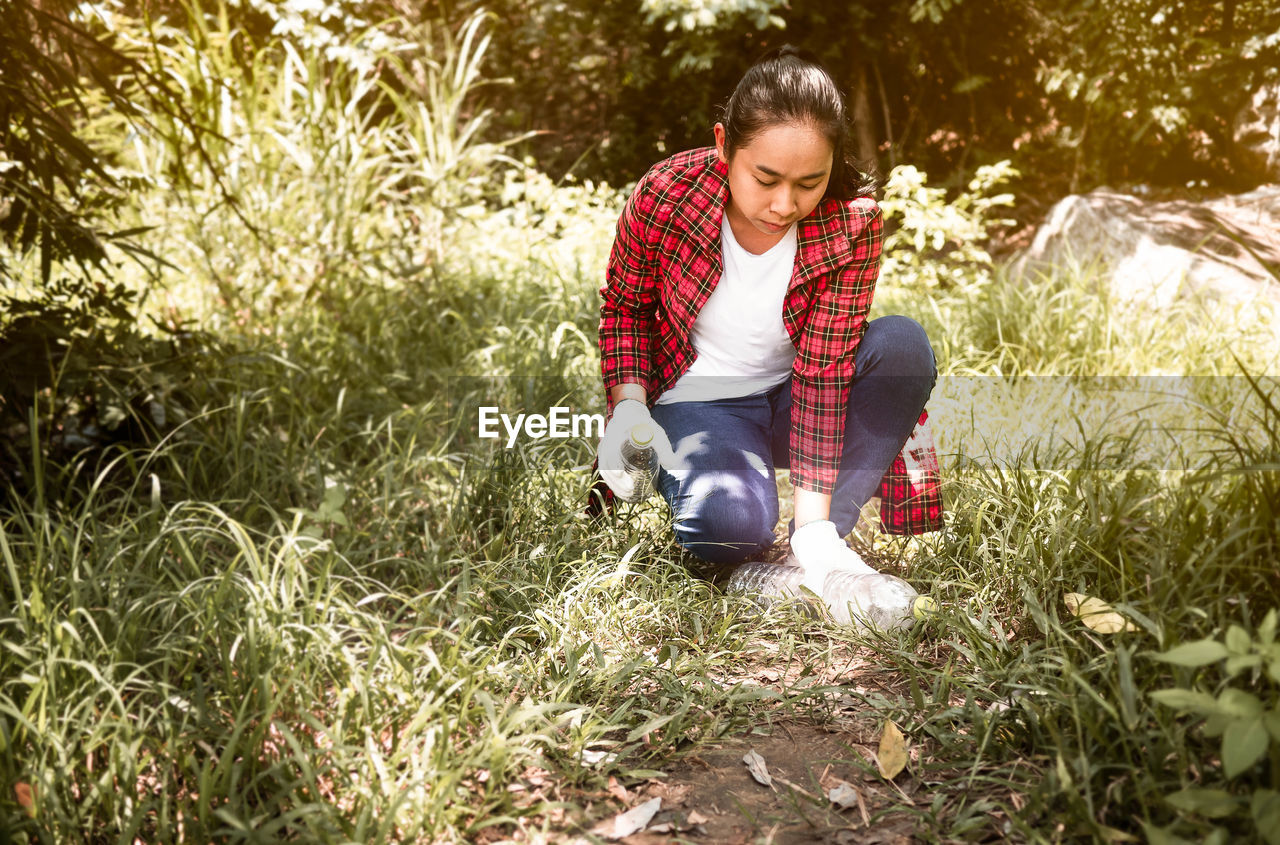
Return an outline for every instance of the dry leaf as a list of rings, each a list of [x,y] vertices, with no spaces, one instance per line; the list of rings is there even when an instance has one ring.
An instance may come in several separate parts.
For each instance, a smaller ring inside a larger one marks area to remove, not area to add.
[[[880,741],[877,761],[879,772],[886,780],[892,780],[906,768],[907,760],[906,739],[894,721],[890,720],[886,722]]]
[[[1071,613],[1076,616],[1090,629],[1105,634],[1112,634],[1124,631],[1138,631],[1137,627],[1118,613],[1108,604],[1100,599],[1077,593],[1066,593],[1064,597],[1064,602]]]
[[[692,810],[688,815],[686,820],[689,825],[697,825],[706,824],[710,819],[696,810]]]
[[[584,766],[593,766],[602,763],[608,764],[614,762],[617,758],[617,754],[600,750],[591,750],[585,749],[581,751],[580,760]]]
[[[772,778],[768,771],[764,758],[752,749],[743,757],[743,761],[747,766],[749,771],[753,778],[759,783],[766,786],[772,786]]]
[[[630,795],[624,786],[621,785],[614,776],[610,776],[607,787],[607,792],[625,805],[630,802]]]
[[[856,789],[850,784],[844,781],[840,781],[837,785],[828,790],[827,797],[833,803],[845,809],[856,806],[858,802],[858,794]]]
[[[621,839],[643,830],[657,813],[661,806],[661,797],[655,797],[633,808],[597,825],[591,832],[609,839]]]
[[[30,818],[34,818],[36,814],[35,810],[33,790],[31,786],[22,782],[14,783],[14,790],[17,802]]]

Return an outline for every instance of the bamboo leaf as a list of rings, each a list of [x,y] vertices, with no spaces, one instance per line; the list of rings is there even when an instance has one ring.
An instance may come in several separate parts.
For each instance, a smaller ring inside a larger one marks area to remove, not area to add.
[[[1223,770],[1228,778],[1236,777],[1257,762],[1268,750],[1267,730],[1260,715],[1255,717],[1233,721],[1223,734],[1222,752]]]
[[[1151,698],[1161,704],[1179,710],[1194,712],[1203,715],[1209,715],[1219,712],[1217,700],[1208,693],[1178,688],[1156,691],[1150,694]]]
[[[1280,845],[1280,793],[1272,789],[1259,789],[1254,792],[1251,804],[1251,813],[1256,827],[1263,840],[1270,845]]]
[[[1231,814],[1240,802],[1237,798],[1224,790],[1191,787],[1183,789],[1166,796],[1165,800],[1177,809],[1211,818],[1223,817]]]
[[[1248,634],[1244,629],[1234,624],[1229,627],[1225,638],[1226,642],[1226,648],[1234,655],[1242,655],[1250,653],[1251,640]]]
[[[1187,667],[1200,667],[1228,657],[1227,648],[1222,644],[1212,639],[1204,639],[1195,642],[1185,643],[1167,651],[1153,655],[1154,659],[1164,662]]]
[[[1243,718],[1253,718],[1260,715],[1263,710],[1262,702],[1256,695],[1240,689],[1230,688],[1225,690],[1219,695],[1217,702],[1219,711],[1227,715]]]

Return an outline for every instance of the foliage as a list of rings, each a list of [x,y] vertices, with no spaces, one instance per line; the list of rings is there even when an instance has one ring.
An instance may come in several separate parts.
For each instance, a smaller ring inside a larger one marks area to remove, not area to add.
[[[1277,612],[1273,607],[1263,619],[1253,637],[1241,626],[1230,624],[1222,640],[1209,638],[1188,642],[1154,655],[1157,660],[1177,666],[1195,668],[1221,663],[1223,678],[1219,694],[1178,687],[1152,692],[1151,698],[1163,705],[1204,719],[1202,733],[1205,738],[1221,738],[1222,777],[1233,784],[1264,783],[1243,796],[1221,788],[1192,785],[1165,796],[1169,805],[1195,819],[1220,819],[1238,815],[1251,817],[1260,838],[1271,844],[1280,842],[1280,793],[1273,788],[1280,773],[1280,643],[1276,641]],[[1173,830],[1147,831],[1153,842],[1177,842]],[[1270,688],[1263,698],[1253,692],[1261,678],[1269,679]],[[1267,757],[1270,763],[1259,777],[1247,776]]]
[[[154,131],[130,131],[129,116],[98,101],[86,120],[131,190],[121,223],[167,260],[161,290],[135,265],[120,265],[104,288],[63,285],[59,261],[44,285],[37,252],[12,252],[14,276],[46,297],[38,310],[7,300],[5,350],[36,349],[50,365],[33,377],[16,356],[3,365],[25,384],[30,449],[12,451],[0,519],[0,822],[13,841],[473,841],[499,832],[530,839],[582,823],[611,778],[633,786],[701,744],[793,716],[856,729],[832,704],[850,698],[871,725],[891,720],[914,740],[908,772],[929,784],[901,807],[926,839],[1124,840],[1154,831],[1254,835],[1253,801],[1268,799],[1261,763],[1216,781],[1220,744],[1152,695],[1173,685],[1197,693],[1204,685],[1140,654],[1221,636],[1227,654],[1217,695],[1274,709],[1266,632],[1276,584],[1279,419],[1274,379],[1241,375],[1277,370],[1272,315],[1192,303],[1155,313],[1110,306],[1087,273],[1026,286],[1002,285],[979,253],[1007,168],[988,169],[948,210],[919,171],[900,170],[887,204],[897,228],[875,311],[911,313],[927,326],[942,368],[930,412],[945,452],[949,526],[932,538],[867,542],[866,555],[935,596],[943,611],[911,634],[876,639],[783,612],[768,616],[698,579],[654,502],[590,523],[581,514],[591,442],[524,440],[508,451],[476,436],[477,403],[518,411],[599,402],[596,291],[622,193],[598,181],[554,180],[530,164],[514,167],[473,93],[487,24],[427,32],[408,26],[370,64],[327,47],[377,42],[273,30],[296,7],[304,26],[339,31],[356,4],[255,5],[224,13],[104,24],[182,91],[191,124],[157,112]],[[1208,375],[1166,402],[1127,407],[1089,375]],[[1068,593],[1100,597],[1124,623],[1105,635],[1063,610]],[[63,450],[43,447],[119,418],[151,428]],[[1220,789],[1232,797],[1230,814],[1206,820],[1197,795],[1166,800],[1186,789]],[[921,2],[919,23],[981,13],[972,3]],[[919,235],[928,249],[942,239],[936,277],[912,254]],[[845,675],[861,659],[886,683],[856,688]],[[1003,391],[1009,374],[1035,374],[1030,395]],[[747,682],[761,666],[787,670],[776,687]],[[1021,449],[998,451],[990,429],[1022,434]],[[1074,425],[1049,427],[1034,411],[1059,408]],[[626,68],[635,56],[602,50],[603,68]],[[591,29],[569,4],[561,27]],[[436,97],[424,116],[413,97]]]
[[[91,6],[80,8],[65,0],[37,3],[26,0],[8,0],[0,6],[0,147],[0,239],[21,251],[39,249],[40,277],[48,283],[58,260],[85,268],[106,261],[105,244],[113,242],[131,254],[151,257],[128,239],[135,231],[110,232],[111,213],[126,201],[129,183],[113,171],[111,157],[99,140],[78,126],[102,101],[141,127],[151,127],[150,114],[166,114],[178,123],[195,124],[182,108],[179,95],[163,78],[150,74],[136,56],[101,27],[102,9]],[[9,262],[0,261],[0,283],[11,283]],[[198,141],[189,151],[197,157],[202,151]]]
[[[124,81],[107,96],[73,78],[61,79],[84,109],[69,135],[38,138],[18,120],[12,130],[30,137],[30,154],[60,158],[54,142],[79,144],[88,176],[101,172],[100,188],[114,191],[113,223],[124,224],[133,255],[164,254],[164,261],[128,266],[96,247],[92,261],[59,252],[59,235],[15,239],[6,264],[12,275],[0,324],[5,364],[0,369],[0,422],[9,450],[52,449],[59,454],[119,440],[149,440],[183,422],[186,409],[179,386],[188,380],[189,354],[202,346],[186,322],[213,313],[213,328],[224,320],[252,326],[286,299],[322,300],[355,279],[383,284],[426,284],[429,268],[442,261],[446,234],[495,191],[503,144],[481,138],[489,113],[471,108],[486,41],[483,15],[472,16],[457,34],[418,28],[395,40],[375,29],[337,36],[287,5],[269,9],[287,23],[276,36],[230,14],[179,8],[173,20],[141,21],[105,7],[84,7],[79,14],[92,15],[98,42],[141,80],[160,80],[170,107],[139,115],[114,103],[142,83]],[[210,303],[145,323],[141,315],[148,296],[172,301],[172,285],[179,281],[189,302]],[[83,229],[90,219],[82,208],[55,212]],[[26,220],[53,213],[28,204]],[[26,162],[11,173],[41,172]],[[81,185],[74,174],[63,174],[69,186]]]
[[[187,92],[190,106],[217,135],[206,164],[178,185],[167,178],[189,142],[175,126],[176,144],[135,145],[130,160],[140,179],[174,188],[192,212],[167,221],[167,239],[179,238],[184,251],[171,253],[172,259],[201,267],[220,298],[250,322],[288,298],[324,299],[332,285],[381,276],[385,270],[401,282],[425,280],[430,267],[440,260],[448,230],[483,201],[503,163],[500,150],[512,140],[493,142],[480,137],[490,113],[470,108],[480,82],[476,71],[489,41],[482,31],[485,17],[477,13],[454,34],[425,27],[393,42],[375,29],[346,35],[356,54],[328,58],[334,47],[324,38],[295,35],[269,35],[256,43],[228,17],[197,16],[179,26],[153,26],[148,35],[158,43],[159,71],[172,75]],[[219,184],[234,194],[234,206],[221,202]]]
[[[780,29],[786,26],[781,14],[786,0],[641,0],[640,6],[646,24],[660,24],[667,35],[662,50],[662,58],[675,61],[677,72],[691,73],[706,72],[721,55],[721,50],[715,41],[707,36],[711,33],[751,25],[757,30]]]
[[[182,422],[190,411],[184,389],[200,367],[210,339],[173,322],[157,324],[161,336],[139,332],[136,296],[121,284],[85,286],[74,280],[58,278],[43,287],[37,300],[0,295],[0,397],[0,430],[6,435],[0,442],[0,466],[11,473],[27,461],[18,454],[34,447],[66,461],[84,449],[116,441],[156,442],[160,433]],[[26,486],[20,475],[8,480]]]
[[[1156,166],[1172,167],[1182,179],[1214,176],[1220,181],[1231,157],[1231,118],[1257,84],[1275,80],[1280,48],[1280,9],[1262,0],[1182,0],[1172,3],[1121,3],[1103,13],[1084,2],[1060,4],[1045,16],[1045,35],[1058,44],[1037,75],[1051,103],[1049,117],[1061,124],[1057,144],[1073,153],[1073,184],[1153,178]]]
[[[765,3],[496,0],[499,21],[488,66],[493,74],[521,79],[521,88],[500,94],[495,104],[509,126],[544,131],[530,146],[535,158],[554,173],[574,166],[580,174],[619,183],[633,180],[663,154],[708,143],[718,109],[745,67],[766,49],[788,40],[817,52],[846,91],[873,145],[859,152],[885,170],[908,161],[957,189],[982,165],[1013,157],[1016,168],[1054,195],[1119,182],[1246,184],[1234,161],[1229,121],[1251,88],[1272,77],[1280,52],[1280,11],[1263,0],[1179,0],[1175,3],[993,2],[832,3],[827,0]]]
[[[1013,195],[1007,192],[995,193],[1018,174],[1007,161],[979,168],[963,193],[948,202],[945,189],[926,186],[926,175],[913,166],[905,165],[894,168],[886,182],[881,203],[889,228],[884,244],[883,275],[898,285],[926,288],[988,282],[994,264],[982,244],[988,239],[990,228],[1010,221],[990,218],[996,208],[1013,206]]]

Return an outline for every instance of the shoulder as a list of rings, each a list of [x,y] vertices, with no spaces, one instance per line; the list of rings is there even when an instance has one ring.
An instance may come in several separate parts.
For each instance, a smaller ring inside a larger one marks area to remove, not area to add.
[[[851,239],[855,239],[870,227],[878,230],[882,216],[881,208],[873,197],[861,196],[848,200],[825,199],[818,207],[819,217],[825,230],[832,234],[842,233]]]
[[[635,211],[647,217],[653,217],[665,222],[675,208],[690,201],[703,205],[712,201],[728,188],[726,174],[713,147],[705,147],[678,153],[652,166],[638,182],[632,193],[630,203]]]
[[[838,266],[858,257],[879,253],[882,228],[882,212],[877,202],[871,197],[859,197],[849,200],[826,199],[820,202],[811,215],[802,222],[799,234],[800,253],[804,261],[809,264]]]

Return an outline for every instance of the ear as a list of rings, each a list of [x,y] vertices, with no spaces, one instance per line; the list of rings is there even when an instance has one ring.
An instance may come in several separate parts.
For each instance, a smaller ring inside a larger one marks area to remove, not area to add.
[[[728,164],[728,157],[726,147],[726,134],[724,126],[721,122],[717,122],[714,126],[713,130],[716,148],[719,159],[721,163]]]

